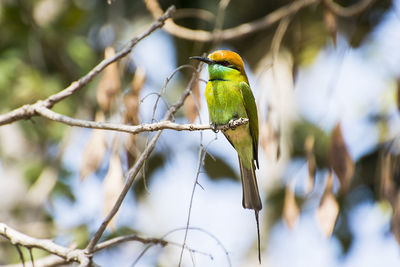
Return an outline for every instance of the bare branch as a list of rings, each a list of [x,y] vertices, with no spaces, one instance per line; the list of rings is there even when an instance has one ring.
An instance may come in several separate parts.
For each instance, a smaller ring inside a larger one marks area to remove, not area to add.
[[[196,18],[201,19],[210,23],[214,22],[215,20],[215,15],[211,12],[207,10],[194,8],[181,8],[177,10],[176,11],[172,17],[173,19],[192,18]]]
[[[275,64],[275,62],[277,59],[283,38],[290,22],[290,17],[285,17],[287,18],[282,19],[279,24],[273,37],[271,44],[271,52],[273,59],[273,64]]]
[[[178,266],[180,267],[182,263],[184,248],[185,248],[187,239],[190,222],[191,217],[191,213],[193,205],[195,191],[198,184],[199,184],[198,181],[202,164],[204,160],[205,154],[206,156],[207,147],[204,148],[203,144],[202,143],[202,135],[201,137],[200,146],[198,158],[198,164],[194,182],[191,194],[189,205],[188,213],[185,232],[181,251]]]
[[[86,257],[90,257],[81,250],[72,248],[67,248],[56,244],[50,240],[44,239],[39,239],[31,237],[13,229],[3,223],[0,223],[0,234],[9,240],[11,244],[17,247],[23,246],[29,249],[34,248],[41,249],[53,254],[35,261],[35,266],[57,266],[72,261],[79,262],[79,258],[71,258],[70,255],[80,255],[85,258]],[[164,238],[145,238],[134,234],[130,235],[116,237],[100,243],[94,247],[93,253],[95,252],[115,246],[130,241],[136,241],[145,244],[158,245],[165,246],[169,245],[181,247],[183,245],[181,244],[165,240]],[[211,255],[201,251],[196,250],[185,245],[185,249],[210,257]],[[0,267],[19,267],[22,264],[0,265]]]
[[[11,228],[7,225],[3,223],[0,223],[0,235],[3,236],[9,240],[11,244],[18,246],[22,246],[28,248],[39,248],[48,252],[54,255],[61,257],[67,261],[78,262],[83,264],[88,262],[88,258],[83,250],[69,248],[61,246],[57,244],[50,240],[44,239],[39,239],[31,237]]]
[[[230,122],[224,125],[219,125],[215,127],[208,125],[184,124],[180,124],[169,121],[163,121],[156,123],[135,125],[135,126],[120,124],[103,122],[99,122],[84,120],[76,119],[66,116],[57,113],[53,111],[42,106],[38,105],[39,106],[35,106],[35,111],[42,116],[51,120],[59,122],[66,124],[70,126],[76,126],[80,127],[96,129],[111,130],[136,134],[143,132],[150,132],[168,129],[179,131],[190,131],[213,130],[220,130],[224,131],[229,129],[233,129],[241,125],[248,123],[248,119],[244,118],[240,118],[236,120]]]
[[[88,254],[92,253],[95,247],[109,223],[115,215],[119,209],[122,203],[134,180],[144,163],[150,155],[154,148],[160,136],[161,136],[162,130],[159,130],[155,135],[149,143],[133,167],[129,170],[127,175],[128,177],[122,191],[113,207],[100,226],[90,241],[86,249]],[[193,84],[196,79],[197,75],[201,68],[202,64],[199,64],[198,68],[193,74],[191,79],[186,89],[177,103],[171,106],[167,111],[162,121],[170,120],[177,111],[183,104],[185,100],[190,94],[191,89]]]
[[[102,61],[96,66],[86,75],[74,82],[69,86],[58,93],[50,96],[46,99],[38,102],[32,105],[25,105],[10,112],[2,115],[0,115],[0,126],[22,119],[28,119],[36,115],[35,109],[35,105],[40,105],[46,108],[51,108],[58,102],[77,92],[86,85],[109,65],[114,62],[129,54],[137,43],[149,35],[157,29],[162,27],[168,18],[170,18],[176,7],[172,6],[164,13],[160,15],[154,23],[142,34],[131,39],[126,46],[112,57]]]
[[[333,13],[338,16],[343,17],[352,17],[362,13],[364,11],[371,5],[372,5],[375,0],[361,0],[357,3],[351,6],[347,7],[343,7],[337,4],[331,0],[323,0],[324,5]]]
[[[228,250],[225,248],[223,244],[215,235],[208,231],[202,228],[198,227],[189,227],[185,226],[185,227],[178,228],[170,231],[163,236],[161,237],[164,238],[165,238],[173,233],[180,231],[185,231],[189,230],[194,231],[198,231],[207,235],[217,242],[217,243],[221,248],[226,256],[227,260],[228,266],[232,266],[231,260],[230,259]]]
[[[303,8],[319,2],[321,0],[297,0],[297,1],[282,7],[257,20],[242,24],[238,26],[220,31],[219,41],[231,40],[241,38],[249,34],[268,28],[280,20],[297,12]],[[172,20],[165,21],[164,29],[170,34],[183,39],[201,42],[209,42],[214,41],[214,34],[208,31],[188,29],[188,28],[178,25]],[[154,18],[159,17],[163,12],[157,0],[145,0],[146,7],[151,13]]]
[[[136,241],[140,242],[144,244],[151,244],[165,246],[171,243],[163,239],[153,238],[146,238],[140,237],[134,234],[131,235],[121,236],[113,238],[109,240],[102,242],[95,246],[94,251],[94,252],[102,250],[125,242],[132,241]]]
[[[21,262],[23,267],[25,267],[25,262],[23,254],[19,245],[17,244],[13,245],[15,246],[19,256]]]
[[[67,261],[64,259],[58,256],[52,255],[39,259],[35,260],[35,267],[52,267],[64,265]],[[11,264],[9,265],[0,265],[0,267],[21,267],[21,264]]]

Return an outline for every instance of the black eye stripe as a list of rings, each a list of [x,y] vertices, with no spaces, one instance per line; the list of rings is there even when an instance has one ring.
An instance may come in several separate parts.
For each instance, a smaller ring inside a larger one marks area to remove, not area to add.
[[[225,66],[229,66],[229,62],[227,61],[217,61],[217,65],[218,64]]]
[[[217,64],[228,67],[234,69],[238,70],[240,69],[236,66],[231,64],[227,61],[216,61]]]

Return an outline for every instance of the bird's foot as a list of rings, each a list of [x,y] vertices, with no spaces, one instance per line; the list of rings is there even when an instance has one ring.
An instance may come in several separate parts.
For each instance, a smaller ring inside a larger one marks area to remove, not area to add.
[[[237,126],[236,124],[236,120],[235,119],[231,119],[228,123],[230,129],[235,130]]]
[[[211,128],[214,133],[218,133],[219,129],[218,131],[217,126],[215,123],[210,123]]]

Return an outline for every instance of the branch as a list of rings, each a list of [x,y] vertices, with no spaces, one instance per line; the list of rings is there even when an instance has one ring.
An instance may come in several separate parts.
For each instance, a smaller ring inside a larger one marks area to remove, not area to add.
[[[118,211],[126,195],[133,183],[135,178],[139,172],[144,163],[153,151],[156,144],[160,136],[161,136],[162,130],[159,130],[155,135],[149,143],[132,168],[128,172],[126,181],[124,186],[116,202],[113,207],[104,220],[90,241],[86,249],[87,253],[90,254],[93,252],[95,247],[105,230],[107,226],[112,219]],[[190,94],[192,86],[198,74],[201,69],[202,64],[201,63],[193,74],[191,79],[186,89],[177,103],[171,106],[167,111],[162,121],[166,121],[170,120],[177,111],[183,104],[185,100]]]
[[[211,12],[207,10],[202,9],[190,8],[181,8],[177,10],[176,10],[172,17],[173,19],[192,18],[194,17],[195,18],[201,19],[208,22],[212,23],[215,19],[215,15]]]
[[[64,259],[54,255],[50,255],[36,260],[34,262],[34,266],[37,267],[46,267],[65,266],[65,263],[68,262]],[[21,267],[21,263],[17,263],[19,264],[0,265],[0,267]]]
[[[179,131],[188,131],[217,130],[225,131],[229,129],[233,129],[241,125],[248,123],[248,119],[244,118],[240,118],[236,120],[231,121],[224,125],[220,125],[216,126],[208,125],[182,124],[174,123],[170,121],[163,121],[156,123],[135,125],[135,126],[120,124],[103,122],[99,122],[84,120],[76,119],[66,116],[57,113],[40,105],[35,108],[35,110],[38,114],[44,117],[54,121],[60,122],[67,125],[87,128],[109,130],[113,130],[121,132],[125,132],[133,134],[137,134],[143,132],[150,132],[168,129]]]
[[[333,13],[338,16],[343,17],[352,17],[357,15],[361,13],[367,9],[375,0],[361,0],[357,3],[351,6],[347,7],[343,7],[337,4],[331,0],[323,0],[324,5]]]
[[[140,35],[131,39],[124,48],[114,55],[113,57],[103,60],[86,75],[74,82],[69,86],[58,93],[50,96],[47,99],[36,102],[38,103],[25,105],[10,112],[2,115],[0,115],[0,126],[11,123],[18,120],[30,118],[37,115],[36,108],[39,106],[46,108],[51,108],[58,102],[77,92],[86,85],[109,65],[114,62],[129,54],[137,43],[148,36],[157,29],[162,27],[168,18],[170,18],[176,7],[170,6],[165,13],[156,18],[158,20],[152,24],[147,31]]]
[[[11,244],[21,246],[28,248],[36,248],[41,249],[54,254],[37,260],[35,260],[35,266],[56,266],[64,264],[68,262],[75,262],[86,263],[88,260],[88,256],[83,250],[64,247],[56,244],[50,240],[46,239],[37,239],[22,233],[14,229],[3,223],[0,223],[0,234],[9,240]],[[163,246],[172,245],[181,247],[182,245],[174,242],[168,241],[163,238],[147,238],[141,237],[135,234],[117,237],[116,237],[100,243],[94,247],[93,253],[95,252],[118,245],[125,242],[136,241],[145,244],[159,245]],[[209,254],[185,246],[185,249],[205,255],[210,256]],[[22,264],[12,264],[10,265],[0,265],[0,267],[18,267]]]
[[[96,245],[93,251],[96,252],[125,242],[132,241],[136,241],[140,242],[144,244],[150,244],[157,245],[166,246],[171,243],[161,238],[146,238],[140,237],[135,234],[131,234],[133,235],[129,235],[116,237],[100,243]]]
[[[247,35],[267,28],[273,25],[280,20],[297,12],[303,8],[319,2],[321,0],[297,0],[297,1],[282,7],[257,20],[242,24],[238,26],[220,31],[219,41],[231,40],[241,38]],[[201,42],[210,42],[214,40],[214,36],[212,32],[201,30],[194,30],[178,25],[172,20],[165,21],[164,29],[170,34],[183,39]],[[145,0],[146,6],[154,18],[159,17],[163,12],[157,0]]]
[[[38,248],[46,251],[54,255],[56,255],[64,259],[68,262],[78,262],[85,265],[89,261],[87,256],[83,250],[69,248],[61,246],[48,239],[39,239],[31,237],[11,228],[4,223],[0,223],[0,235],[3,236],[9,240],[11,244],[15,245],[19,245],[28,248]]]

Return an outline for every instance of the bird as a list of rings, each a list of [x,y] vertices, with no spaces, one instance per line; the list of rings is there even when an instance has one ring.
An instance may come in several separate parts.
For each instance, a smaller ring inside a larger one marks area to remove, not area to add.
[[[255,171],[256,167],[259,168],[258,155],[258,142],[259,136],[257,107],[255,101],[244,67],[243,61],[239,54],[232,51],[222,50],[218,50],[213,52],[206,57],[193,56],[189,58],[205,62],[208,66],[209,80],[208,80],[205,92],[209,114],[209,118],[213,129],[216,129],[216,126],[229,124],[233,121],[242,118],[248,119],[248,123],[222,131],[224,135],[237,152],[238,154],[241,177],[243,195],[242,204],[245,209],[253,209],[255,213],[257,227],[258,247],[258,258],[261,265],[260,241],[259,212],[262,207]]]

